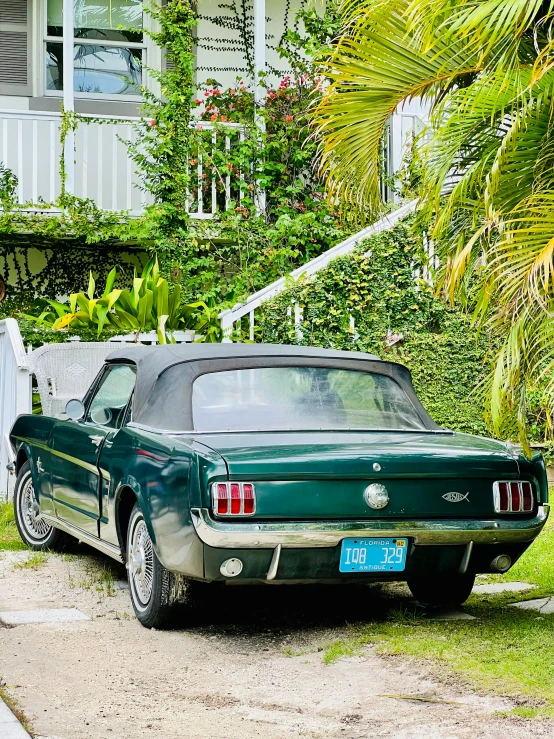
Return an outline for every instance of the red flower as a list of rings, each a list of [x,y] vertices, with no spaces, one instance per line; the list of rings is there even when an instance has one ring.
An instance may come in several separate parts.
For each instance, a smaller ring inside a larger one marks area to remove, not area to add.
[[[231,89],[230,92],[231,95],[236,95],[236,91],[235,89]]]
[[[227,117],[223,115],[222,115],[220,119],[222,123],[223,122],[227,122]]]
[[[219,89],[215,89],[211,92],[213,92],[213,95],[221,95],[221,91]]]
[[[209,96],[209,92],[207,90],[204,94],[204,97],[208,97]]]
[[[286,115],[285,117],[285,121],[288,122],[292,122],[293,120],[293,116],[291,115]]]
[[[156,126],[156,122],[153,118],[149,123],[149,124],[151,127],[155,127]]]
[[[214,113],[210,118],[211,121],[216,121],[218,118],[218,114],[216,113]]]
[[[228,163],[227,166],[228,171],[231,172],[233,169],[233,165],[230,163]]]

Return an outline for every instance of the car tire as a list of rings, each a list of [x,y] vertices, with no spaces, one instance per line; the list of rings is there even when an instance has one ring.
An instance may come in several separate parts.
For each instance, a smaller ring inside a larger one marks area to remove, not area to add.
[[[36,551],[50,550],[61,551],[71,540],[70,536],[46,523],[40,515],[39,509],[34,490],[30,464],[27,460],[21,467],[17,476],[14,493],[14,508],[16,525],[21,538],[27,546]]]
[[[452,607],[461,605],[469,598],[476,579],[474,574],[453,575],[420,576],[409,579],[407,584],[416,600],[424,605],[435,607]]]
[[[126,553],[130,595],[135,614],[140,623],[147,628],[167,629],[174,625],[179,607],[192,605],[193,582],[168,570],[161,564],[155,552],[145,519],[139,506],[135,504],[131,514],[127,534]]]

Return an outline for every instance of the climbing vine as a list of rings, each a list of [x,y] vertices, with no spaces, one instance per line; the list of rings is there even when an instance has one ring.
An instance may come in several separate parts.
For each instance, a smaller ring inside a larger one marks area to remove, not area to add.
[[[164,271],[173,282],[179,282],[182,278],[185,266],[193,256],[194,244],[191,238],[187,203],[189,195],[190,176],[188,163],[191,145],[191,103],[194,92],[194,63],[192,32],[197,20],[189,0],[173,0],[160,7],[152,3],[146,9],[160,30],[148,32],[152,39],[165,53],[166,62],[164,71],[150,69],[149,73],[159,84],[160,94],[143,88],[144,103],[143,108],[144,117],[134,127],[137,140],[127,142],[129,153],[141,175],[143,189],[153,197],[153,205],[147,208],[145,222],[146,236],[152,243]]]
[[[127,213],[102,211],[92,200],[77,198],[67,192],[66,161],[60,161],[61,195],[55,203],[17,203],[17,181],[13,174],[0,169],[0,233],[3,238],[0,247],[0,272],[17,273],[19,290],[23,285],[52,296],[52,285],[60,283],[60,293],[83,289],[89,266],[87,259],[70,259],[72,266],[64,271],[57,250],[69,257],[68,248],[80,250],[94,244],[100,250],[137,248],[157,254],[166,277],[182,284],[185,300],[202,298],[216,303],[232,303],[340,241],[350,231],[323,199],[323,186],[313,167],[316,144],[308,135],[309,108],[322,87],[312,60],[323,45],[330,43],[338,26],[337,3],[329,2],[323,16],[305,3],[291,27],[284,25],[282,37],[271,42],[291,72],[275,83],[266,78],[267,105],[264,111],[265,132],[260,136],[254,124],[255,114],[251,80],[240,80],[226,91],[213,79],[201,89],[193,105],[193,31],[196,19],[189,0],[172,0],[165,5],[147,8],[158,30],[150,33],[155,43],[164,50],[167,62],[160,71],[148,70],[160,90],[144,90],[144,117],[135,127],[134,140],[125,143],[141,177],[141,186],[153,202],[140,218],[130,218]],[[251,2],[221,3],[221,28],[233,17],[233,24],[243,23],[243,47],[248,47]],[[59,134],[63,141],[68,131],[92,123],[111,124],[105,119],[90,119],[64,111]],[[34,276],[24,248],[39,244],[48,256],[43,276]],[[200,199],[211,205],[215,193],[215,218],[191,221],[186,210],[198,208]],[[201,157],[203,164],[203,177],[199,183],[196,170]],[[193,107],[199,122],[190,124]],[[285,3],[285,17],[289,17],[289,4]],[[264,205],[258,192],[266,192]]]

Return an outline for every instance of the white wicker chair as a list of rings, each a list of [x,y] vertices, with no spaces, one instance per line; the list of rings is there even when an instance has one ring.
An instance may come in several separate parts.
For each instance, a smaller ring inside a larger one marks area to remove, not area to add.
[[[67,401],[73,398],[82,398],[108,355],[117,349],[117,345],[107,342],[68,342],[68,343],[45,345],[31,352],[29,356],[31,371],[36,377],[44,415],[58,417],[64,415]]]

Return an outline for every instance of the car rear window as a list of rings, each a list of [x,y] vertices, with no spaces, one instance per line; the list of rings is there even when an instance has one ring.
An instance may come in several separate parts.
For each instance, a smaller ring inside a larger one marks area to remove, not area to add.
[[[389,377],[381,374],[349,370],[301,366],[227,370],[205,374],[198,377],[193,383],[192,405],[194,429],[198,431],[214,431],[356,429],[395,429],[408,430],[426,429],[411,401],[399,384]]]

